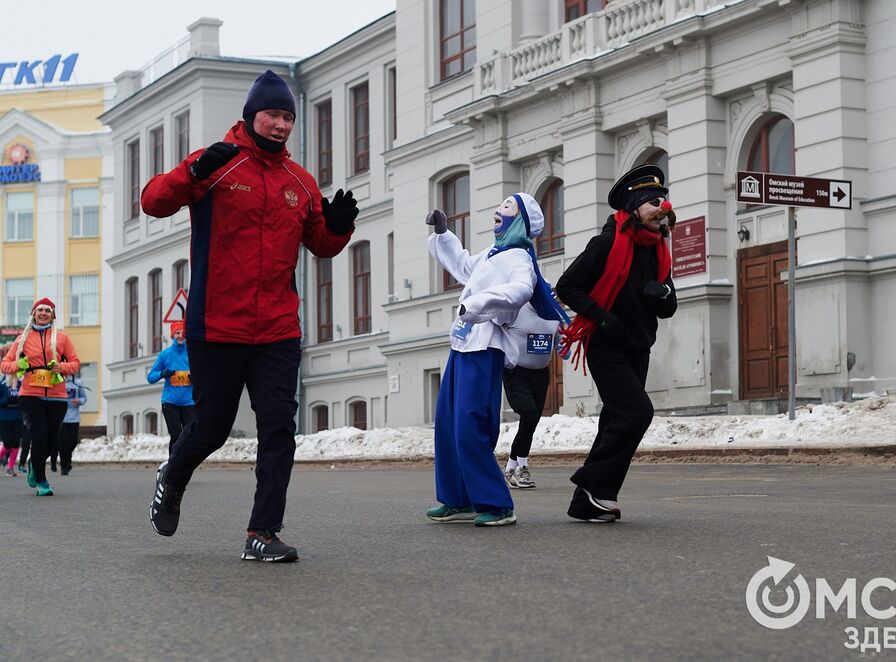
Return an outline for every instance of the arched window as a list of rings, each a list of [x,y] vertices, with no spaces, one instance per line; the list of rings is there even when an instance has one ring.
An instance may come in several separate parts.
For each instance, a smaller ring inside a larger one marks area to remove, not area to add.
[[[791,175],[795,174],[794,150],[794,126],[790,119],[782,115],[775,115],[762,125],[750,148],[747,164],[747,170],[757,172],[768,172]]]
[[[367,404],[364,400],[352,402],[350,405],[350,422],[351,426],[362,430],[367,430]]]
[[[540,200],[540,204],[545,217],[545,223],[543,231],[536,241],[536,249],[539,256],[562,252],[564,248],[564,221],[563,184],[562,180],[557,180],[550,185]]]
[[[441,183],[442,208],[447,216],[448,220],[448,228],[457,236],[464,248],[469,249],[470,223],[470,186],[469,175],[466,171],[453,176]],[[443,271],[443,286],[445,290],[463,287],[447,271]]]
[[[189,264],[188,260],[179,260],[173,264],[172,271],[173,291],[171,296],[176,296],[179,289],[182,289],[189,294]]]
[[[127,324],[126,323],[127,333],[126,342],[128,358],[137,358],[139,351],[138,320],[139,314],[138,280],[135,276],[126,281],[125,288]]]
[[[134,418],[132,414],[126,413],[121,416],[121,434],[126,437],[130,437],[134,435]]]
[[[371,272],[370,261],[370,242],[362,241],[352,247],[354,335],[369,333],[371,329],[371,307],[370,276]]]
[[[312,408],[312,428],[313,432],[318,432],[326,430],[329,428],[329,422],[328,409],[327,405],[319,405]]]
[[[151,349],[152,353],[159,353],[162,349],[162,319],[163,315],[162,306],[162,274],[161,269],[153,269],[148,276],[149,285],[150,317],[150,329]]]
[[[657,165],[663,172],[665,176],[665,183],[668,187],[669,181],[669,158],[667,152],[662,149],[657,149],[652,152],[644,159],[643,163]]]
[[[158,435],[159,431],[158,426],[158,413],[151,411],[144,413],[144,432],[147,434]]]

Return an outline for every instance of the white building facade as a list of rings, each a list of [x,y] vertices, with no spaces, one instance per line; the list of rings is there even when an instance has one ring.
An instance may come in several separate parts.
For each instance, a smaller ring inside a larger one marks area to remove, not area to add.
[[[679,313],[660,325],[647,387],[658,410],[722,406],[729,401],[787,398],[787,362],[786,209],[736,203],[735,172],[757,170],[852,181],[852,209],[800,209],[797,213],[796,326],[797,396],[818,397],[823,387],[844,387],[862,393],[896,387],[896,358],[887,349],[887,330],[896,325],[896,308],[888,302],[896,277],[896,164],[888,156],[896,140],[896,93],[889,64],[896,53],[896,4],[882,0],[654,0],[516,0],[398,0],[396,11],[294,67],[301,107],[296,153],[330,196],[339,187],[353,188],[362,210],[350,246],[333,260],[302,259],[304,352],[300,391],[301,433],[345,425],[397,427],[430,423],[459,290],[428,257],[425,215],[433,207],[445,208],[454,229],[473,253],[487,248],[493,241],[491,211],[508,194],[524,189],[543,202],[549,225],[538,247],[543,273],[553,283],[610,215],[606,195],[617,176],[638,163],[653,162],[666,169],[682,233],[672,257],[695,257],[676,277]],[[548,412],[594,413],[600,403],[591,379],[561,363],[556,365]],[[150,98],[181,107],[187,90],[153,83],[128,108],[110,110],[118,160],[137,126],[149,131],[152,118],[130,124]],[[122,245],[121,264],[134,264],[136,276],[152,266],[144,255],[154,249],[167,265],[180,256],[160,238],[147,241],[153,220],[139,219],[141,241]],[[249,84],[230,68],[235,100],[217,106],[232,114]],[[222,131],[216,129],[190,140],[193,148],[215,141]],[[119,401],[131,403],[137,391],[119,383]],[[117,286],[132,277],[114,265]]]

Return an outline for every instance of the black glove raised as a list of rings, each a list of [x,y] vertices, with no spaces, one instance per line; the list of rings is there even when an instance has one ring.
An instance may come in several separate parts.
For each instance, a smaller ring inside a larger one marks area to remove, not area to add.
[[[649,300],[654,300],[665,299],[671,293],[671,289],[666,285],[657,281],[651,280],[646,283],[643,289],[642,293],[645,298]]]
[[[625,337],[625,329],[622,323],[617,316],[609,312],[605,311],[600,316],[598,320],[598,328],[602,336],[608,340],[619,341]]]
[[[464,305],[462,304],[461,304],[458,310],[458,316],[461,317],[466,313],[466,309]]]
[[[239,154],[239,147],[234,144],[222,142],[216,142],[207,148],[200,156],[190,167],[190,172],[199,180],[203,180],[207,178],[214,172],[233,159]]]
[[[447,218],[444,212],[439,209],[433,209],[427,216],[425,221],[427,225],[433,226],[435,234],[441,234],[447,231]]]
[[[351,190],[344,192],[340,187],[334,195],[331,202],[324,198],[322,200],[322,210],[327,228],[332,232],[338,235],[344,235],[354,230],[354,222],[359,213],[357,202],[354,198]]]

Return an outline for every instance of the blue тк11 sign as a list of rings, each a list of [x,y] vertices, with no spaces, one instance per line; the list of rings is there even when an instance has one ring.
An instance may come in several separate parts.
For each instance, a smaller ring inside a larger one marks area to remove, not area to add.
[[[0,62],[0,84],[11,82],[12,85],[33,84],[46,84],[54,82],[66,82],[70,80],[79,53],[73,53],[64,58],[58,54],[54,55],[45,61],[40,60],[13,62]]]

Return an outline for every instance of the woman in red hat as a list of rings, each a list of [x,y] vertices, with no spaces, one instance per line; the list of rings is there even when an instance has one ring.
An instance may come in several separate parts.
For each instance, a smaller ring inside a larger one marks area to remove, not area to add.
[[[585,463],[570,479],[576,486],[568,512],[569,517],[590,522],[613,522],[622,516],[617,499],[634,453],[653,419],[654,409],[645,388],[651,348],[655,342],[659,318],[670,318],[677,309],[676,293],[671,276],[671,258],[666,239],[675,219],[664,182],[664,173],[656,165],[641,165],[623,175],[610,190],[608,203],[616,212],[609,217],[600,234],[593,238],[557,282],[556,290],[559,298],[579,315],[563,332],[562,348],[572,351],[575,364],[584,359],[597,387],[602,403],[597,436]]]
[[[67,410],[67,395],[64,376],[77,373],[81,366],[72,342],[64,332],[58,330],[55,324],[55,305],[49,298],[42,298],[33,305],[31,317],[23,330],[4,357],[0,369],[8,376],[6,381],[14,383],[17,377],[23,378],[19,396],[19,404],[25,423],[31,434],[31,458],[29,462],[27,480],[29,487],[37,488],[37,496],[50,496],[54,493],[46,478],[46,460],[52,450],[57,447],[60,426]]]

